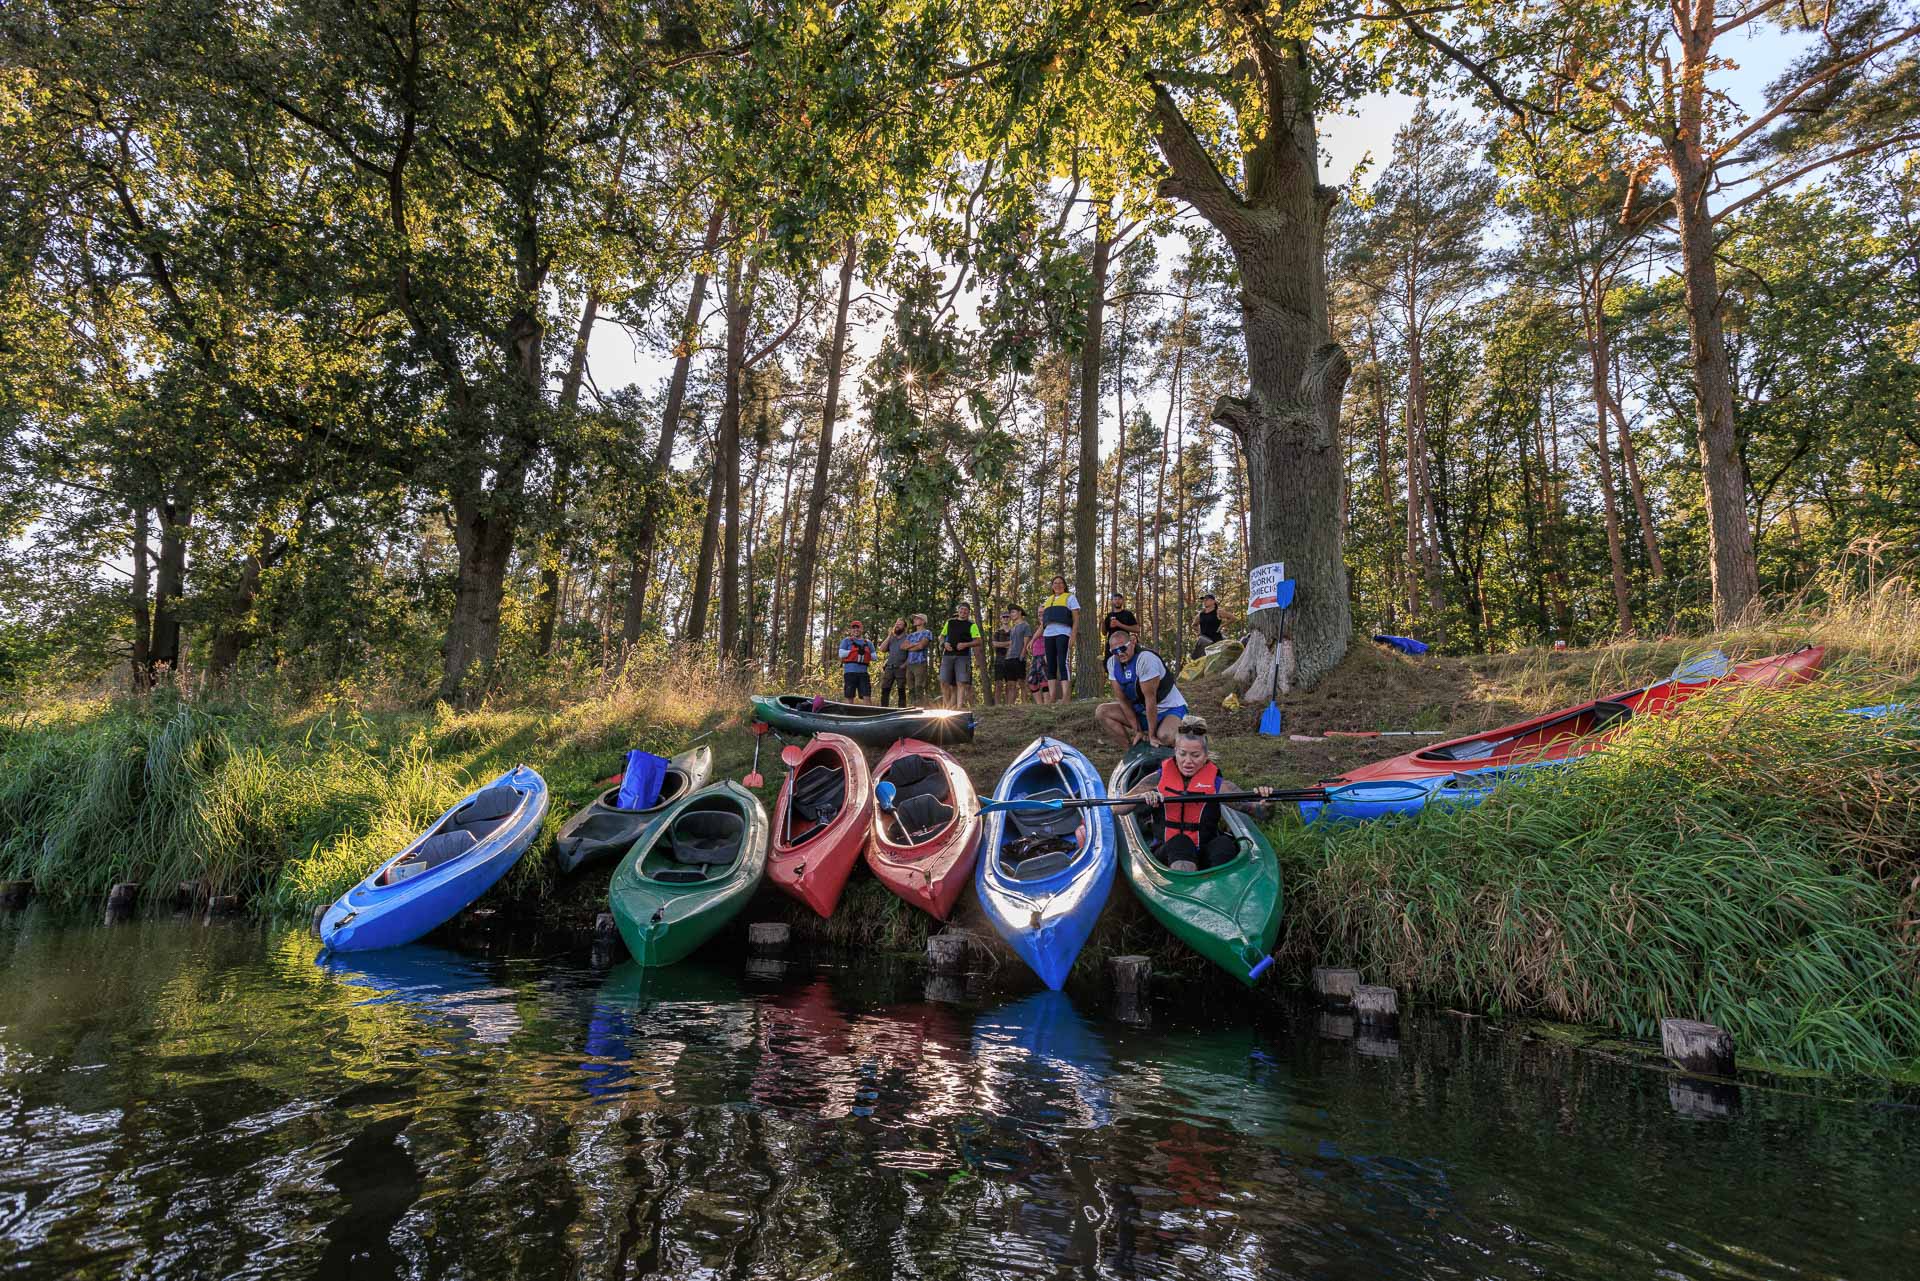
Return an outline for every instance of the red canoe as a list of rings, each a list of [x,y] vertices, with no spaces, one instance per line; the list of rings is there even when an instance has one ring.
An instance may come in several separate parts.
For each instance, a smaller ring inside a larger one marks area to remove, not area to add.
[[[875,805],[870,773],[860,746],[844,735],[827,733],[808,741],[783,783],[776,804],[773,845],[767,868],[767,880],[813,908],[822,917],[832,916],[853,866],[867,845]]]
[[[1721,675],[1688,679],[1676,677],[1490,731],[1440,743],[1350,771],[1331,783],[1410,779],[1580,756],[1603,746],[1607,738],[1636,716],[1659,716],[1707,689],[1735,682],[1764,686],[1810,679],[1824,661],[1824,647],[1804,647],[1797,651],[1735,665]]]
[[[950,754],[929,743],[908,737],[893,744],[874,769],[875,780],[892,782],[896,788],[895,809],[890,813],[874,808],[868,862],[877,877],[902,899],[944,921],[972,876],[981,826],[976,792],[968,776]]]

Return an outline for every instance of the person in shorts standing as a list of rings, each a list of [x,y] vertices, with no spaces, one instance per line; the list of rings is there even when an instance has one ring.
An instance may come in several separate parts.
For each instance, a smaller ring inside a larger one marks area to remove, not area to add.
[[[997,673],[999,696],[1002,702],[1010,705],[1018,703],[1021,689],[1026,683],[1029,669],[1027,651],[1034,632],[1021,606],[1013,605],[1006,610],[1007,643]]]
[[[1064,576],[1056,575],[1051,579],[1051,594],[1042,601],[1042,634],[1048,670],[1051,702],[1060,703],[1068,701],[1069,657],[1076,643],[1081,605],[1076,595],[1069,591]]]
[[[884,658],[880,684],[879,706],[887,707],[892,692],[897,688],[899,692],[899,707],[907,707],[907,686],[906,675],[908,654],[905,648],[906,632],[906,620],[897,618],[878,647]]]
[[[955,611],[942,630],[940,681],[944,706],[955,709],[963,708],[972,698],[971,666],[974,652],[982,643],[982,633],[977,623],[972,620],[970,606],[963,602],[956,606]]]
[[[1037,705],[1051,702],[1051,683],[1048,677],[1043,639],[1036,630],[1029,641],[1027,651],[1029,663],[1027,682],[1030,696]]]
[[[925,706],[929,692],[930,674],[934,668],[930,660],[934,634],[928,627],[928,615],[917,613],[912,616],[911,627],[905,637],[904,648],[907,652],[906,687],[912,706]]]
[[[843,699],[852,702],[871,702],[872,688],[869,667],[874,654],[873,643],[864,636],[862,622],[853,619],[848,625],[848,633],[839,644],[838,655],[843,667]]]
[[[1200,608],[1197,618],[1198,637],[1189,657],[1196,658],[1203,656],[1209,646],[1219,643],[1223,638],[1222,621],[1218,611],[1218,600],[1214,594],[1209,593],[1200,597]]]

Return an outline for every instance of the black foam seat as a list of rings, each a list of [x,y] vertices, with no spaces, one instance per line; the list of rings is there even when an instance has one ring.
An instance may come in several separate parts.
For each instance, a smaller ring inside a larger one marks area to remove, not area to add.
[[[473,849],[477,843],[473,834],[464,830],[455,829],[436,833],[423,840],[382,879],[390,883],[433,869],[462,855]]]
[[[744,822],[739,815],[717,810],[696,810],[681,815],[675,822],[670,837],[670,849],[674,859],[682,863],[704,866],[720,866],[732,863],[737,856],[742,841]]]
[[[941,772],[933,761],[923,756],[902,756],[890,766],[885,778],[902,790],[919,783],[931,776],[937,777]]]
[[[822,766],[807,770],[796,779],[792,794],[792,809],[796,816],[823,826],[831,821],[840,811],[845,802],[846,780],[844,772],[838,768]]]
[[[470,833],[477,839],[482,838],[502,825],[522,804],[521,794],[511,787],[502,786],[485,789],[456,811],[444,829],[448,833],[462,831]]]
[[[936,796],[920,794],[912,796],[897,804],[896,811],[903,827],[912,835],[930,834],[945,828],[954,816],[955,810]]]
[[[1071,837],[1077,832],[1081,821],[1078,810],[1008,810],[1008,819],[1018,832],[1027,836]],[[1073,800],[1069,794],[1059,789],[1050,789],[1031,794],[1026,800]]]

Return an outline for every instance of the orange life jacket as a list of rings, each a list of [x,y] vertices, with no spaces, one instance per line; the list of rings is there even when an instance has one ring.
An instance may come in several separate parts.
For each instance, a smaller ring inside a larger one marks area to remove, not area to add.
[[[1208,762],[1191,778],[1182,775],[1175,760],[1168,758],[1163,764],[1156,788],[1163,798],[1162,841],[1184,833],[1199,848],[1217,831],[1219,808],[1217,802],[1175,801],[1164,799],[1182,793],[1218,793],[1221,773],[1212,762]]]

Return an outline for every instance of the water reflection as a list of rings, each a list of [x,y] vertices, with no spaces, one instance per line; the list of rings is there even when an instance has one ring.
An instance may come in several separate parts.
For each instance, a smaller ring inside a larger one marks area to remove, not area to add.
[[[39,1275],[309,1276],[320,1275],[1145,1277],[1402,1276],[1902,1276],[1920,1233],[1910,1197],[1887,1194],[1920,1178],[1920,1117],[1749,1088],[1736,1107],[1674,1109],[1669,1077],[1445,1022],[1408,1024],[1393,1059],[1318,1033],[1317,1023],[1211,1017],[1163,996],[1146,1026],[1064,993],[997,995],[876,967],[747,969],[746,961],[596,972],[569,955],[474,956],[426,945],[319,965],[302,935],[144,923],[107,932],[10,919],[0,933],[0,1266]]]

